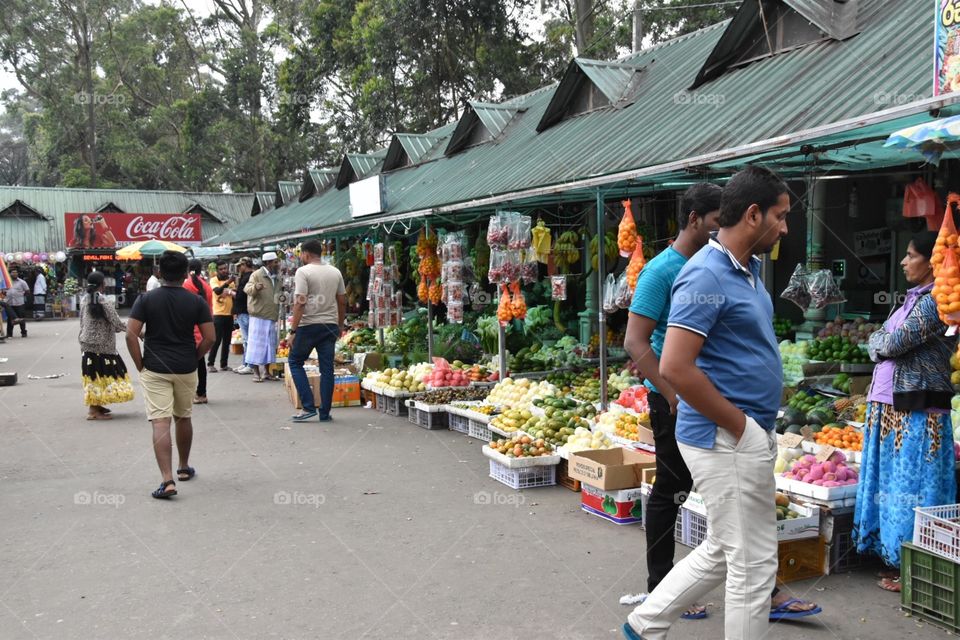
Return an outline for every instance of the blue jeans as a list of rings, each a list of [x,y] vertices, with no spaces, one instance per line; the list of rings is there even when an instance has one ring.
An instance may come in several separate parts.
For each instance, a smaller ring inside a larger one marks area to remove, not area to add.
[[[303,366],[305,361],[315,348],[318,356],[318,365],[320,376],[320,389],[321,405],[318,412],[321,419],[329,416],[332,405],[334,386],[334,360],[335,346],[340,333],[339,326],[335,324],[314,324],[298,326],[288,358],[292,378],[302,403],[303,411],[307,412],[318,410],[314,405],[313,394]]]
[[[246,365],[245,357],[249,324],[249,314],[237,314],[237,322],[241,331],[244,350],[244,357],[241,364]]]

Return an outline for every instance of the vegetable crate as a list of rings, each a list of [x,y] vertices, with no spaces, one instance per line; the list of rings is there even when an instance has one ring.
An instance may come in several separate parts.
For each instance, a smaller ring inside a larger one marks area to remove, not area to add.
[[[466,417],[454,414],[448,414],[448,428],[453,431],[465,434],[469,434],[469,425],[471,421]]]
[[[472,419],[468,419],[468,435],[473,438],[489,443],[493,438],[493,433],[487,424]]]
[[[510,468],[495,460],[489,459],[490,477],[513,489],[524,489],[548,486],[556,485],[556,473],[557,465],[544,465],[519,468]]]
[[[406,401],[406,405],[408,410],[408,421],[413,424],[426,429],[431,430],[445,429],[448,427],[447,418],[448,414],[442,411],[429,411],[421,409],[416,406],[415,401],[411,399]]]
[[[901,549],[901,607],[915,616],[954,632],[960,632],[960,565],[913,544],[903,543]]]
[[[822,524],[821,531],[828,537],[829,551],[829,563],[828,574],[847,572],[859,567],[866,561],[865,557],[857,553],[855,544],[853,540],[853,513],[828,516],[832,519],[831,526],[827,527]]]
[[[912,543],[916,547],[930,552],[954,562],[960,562],[960,504],[929,507],[916,507],[914,530]]]
[[[707,519],[705,515],[689,509],[685,507],[681,507],[678,517],[678,523],[682,522],[682,538],[681,543],[687,546],[694,548],[698,546],[706,539],[707,533]]]
[[[376,406],[383,413],[396,417],[402,417],[407,415],[407,407],[403,398],[392,397],[378,394]]]
[[[778,582],[786,583],[798,581],[821,576],[824,574],[824,566],[826,547],[824,540],[820,537],[782,541],[778,544],[778,567],[777,578]]]

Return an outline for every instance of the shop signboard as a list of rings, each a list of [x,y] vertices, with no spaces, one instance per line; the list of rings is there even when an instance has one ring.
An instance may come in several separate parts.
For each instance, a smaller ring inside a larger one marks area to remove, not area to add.
[[[935,0],[936,11],[935,26],[935,72],[933,96],[960,91],[960,0]]]
[[[889,228],[881,228],[856,232],[854,233],[854,250],[857,256],[869,256],[874,255],[889,254],[893,247],[891,232]]]
[[[153,239],[166,241],[185,246],[198,246],[202,242],[200,214],[128,213],[65,213],[66,244],[69,248],[82,250],[89,249],[114,249],[138,242]]]

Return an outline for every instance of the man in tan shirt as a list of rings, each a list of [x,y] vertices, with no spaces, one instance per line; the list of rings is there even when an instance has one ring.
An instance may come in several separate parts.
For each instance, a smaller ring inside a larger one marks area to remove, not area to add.
[[[277,324],[279,313],[278,295],[280,289],[278,281],[279,261],[276,252],[266,252],[262,258],[263,266],[252,274],[244,289],[248,297],[249,328],[248,339],[248,348],[245,358],[246,364],[254,370],[253,382],[276,379],[269,371],[269,365],[276,362],[276,352],[278,343]],[[265,367],[261,376],[260,366]]]
[[[323,423],[332,420],[330,414],[334,389],[334,356],[336,341],[343,332],[346,304],[345,288],[342,275],[336,267],[321,263],[323,247],[319,240],[310,240],[301,246],[301,259],[304,265],[296,270],[293,311],[290,333],[294,336],[288,359],[292,377],[302,404],[302,412],[292,417],[293,422],[304,422],[316,417]],[[317,352],[320,377],[321,407],[315,407],[311,388],[304,370],[304,361],[315,348]]]

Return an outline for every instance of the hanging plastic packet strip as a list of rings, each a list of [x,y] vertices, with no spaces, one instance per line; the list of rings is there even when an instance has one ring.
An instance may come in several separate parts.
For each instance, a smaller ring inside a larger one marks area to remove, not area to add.
[[[628,282],[627,272],[625,270],[617,280],[615,303],[619,309],[628,309],[632,301],[632,292]]]
[[[462,303],[464,296],[464,284],[460,281],[452,281],[446,284],[447,292],[447,298],[448,304],[451,302],[458,302]]]
[[[464,281],[464,266],[462,262],[458,261],[456,262],[449,262],[443,265],[443,280],[460,281]]]
[[[378,243],[374,245],[374,264],[382,264],[384,261],[384,254],[385,248],[383,243]]]
[[[846,302],[846,298],[834,279],[831,271],[827,269],[823,269],[813,273],[808,280],[812,306],[816,309],[821,309],[831,304],[838,304]]]
[[[398,261],[397,258],[396,248],[392,243],[387,249],[387,261],[392,265],[396,265]]]
[[[567,299],[567,279],[565,275],[556,275],[550,277],[551,283],[551,296],[553,300],[563,301]]]
[[[603,306],[603,310],[608,314],[616,313],[619,309],[616,303],[616,279],[613,274],[608,274],[604,283]]]
[[[805,311],[810,307],[812,299],[808,281],[809,273],[805,266],[801,263],[796,266],[787,286],[781,295],[781,298],[791,301],[803,311]]]
[[[447,321],[457,324],[462,324],[464,317],[464,309],[462,301],[449,301],[447,307]]]

